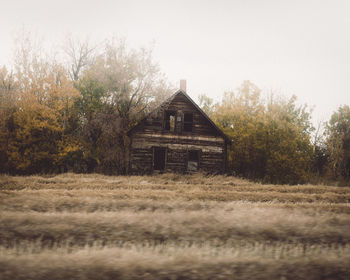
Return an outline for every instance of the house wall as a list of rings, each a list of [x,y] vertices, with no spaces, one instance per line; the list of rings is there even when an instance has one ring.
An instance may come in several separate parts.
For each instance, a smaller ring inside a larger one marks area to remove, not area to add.
[[[200,150],[199,170],[212,173],[220,173],[224,171],[226,150],[225,140],[193,104],[182,94],[178,94],[169,104],[165,104],[141,123],[130,135],[131,140],[130,159],[130,171],[133,173],[151,173],[153,170],[153,147],[165,147],[167,150],[167,157],[166,161],[165,172],[185,172],[187,169],[187,154],[189,150]],[[165,130],[164,129],[165,110],[174,111],[183,118],[184,113],[193,113],[193,123],[192,132],[186,132],[178,125],[174,132]]]

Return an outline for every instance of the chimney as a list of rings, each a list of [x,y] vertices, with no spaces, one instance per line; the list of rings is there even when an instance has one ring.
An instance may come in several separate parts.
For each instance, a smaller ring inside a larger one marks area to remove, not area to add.
[[[186,80],[180,80],[180,90],[184,91],[185,93],[186,91]]]

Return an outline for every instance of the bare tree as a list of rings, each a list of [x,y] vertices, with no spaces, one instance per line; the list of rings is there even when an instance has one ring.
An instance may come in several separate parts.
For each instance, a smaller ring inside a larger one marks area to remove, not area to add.
[[[163,100],[169,96],[171,92],[170,86],[160,71],[158,66],[153,60],[151,48],[147,49],[129,49],[126,45],[125,40],[114,39],[105,43],[104,50],[95,59],[93,64],[86,68],[78,86],[81,88],[82,99],[88,103],[94,100],[94,104],[87,105],[90,110],[97,106],[90,118],[85,124],[86,130],[88,135],[94,135],[95,141],[89,141],[96,144],[96,153],[100,155],[102,168],[106,169],[117,168],[113,165],[117,164],[121,174],[127,172],[128,150],[129,141],[127,135],[127,131],[143,116],[158,104],[159,100]]]
[[[313,145],[314,147],[319,146],[324,142],[323,135],[324,137],[324,123],[326,123],[322,120],[319,120],[316,127],[314,132],[312,133],[313,135]]]
[[[3,66],[0,70],[0,96],[1,104],[4,105],[10,103],[14,97],[13,93],[16,87],[16,83],[15,79],[14,74],[13,72],[8,72],[5,66]]]
[[[95,63],[87,71],[87,76],[92,79],[97,80],[104,88],[108,102],[116,109],[120,118],[126,119],[128,123],[138,118],[141,114],[146,112],[158,102],[169,96],[171,88],[160,71],[158,65],[153,61],[152,50],[143,48],[139,50],[128,49],[124,40],[113,39],[112,41],[106,43],[104,52],[100,55],[96,57]]]
[[[82,40],[74,38],[70,35],[66,38],[66,43],[63,48],[65,53],[68,57],[68,70],[70,77],[73,81],[77,81],[85,67],[86,67],[92,64],[95,58],[96,52],[98,45],[91,45],[89,39]]]

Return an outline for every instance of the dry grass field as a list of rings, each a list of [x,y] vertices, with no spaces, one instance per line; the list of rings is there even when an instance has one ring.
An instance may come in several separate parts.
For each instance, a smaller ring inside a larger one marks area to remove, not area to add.
[[[26,279],[350,279],[350,187],[316,186],[309,185],[287,186],[263,185],[232,177],[215,176],[167,174],[152,176],[111,177],[99,175],[62,174],[54,177],[42,177],[38,176],[22,177],[0,176],[0,280]]]

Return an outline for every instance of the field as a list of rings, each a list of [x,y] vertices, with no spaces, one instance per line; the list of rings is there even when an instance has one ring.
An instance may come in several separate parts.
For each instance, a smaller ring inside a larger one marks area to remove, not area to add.
[[[0,176],[0,280],[15,279],[350,279],[350,187],[342,187],[303,185],[293,186],[263,185],[232,177],[216,176],[167,174],[152,176],[111,177],[99,175],[62,174],[57,176],[38,176],[22,177]]]

